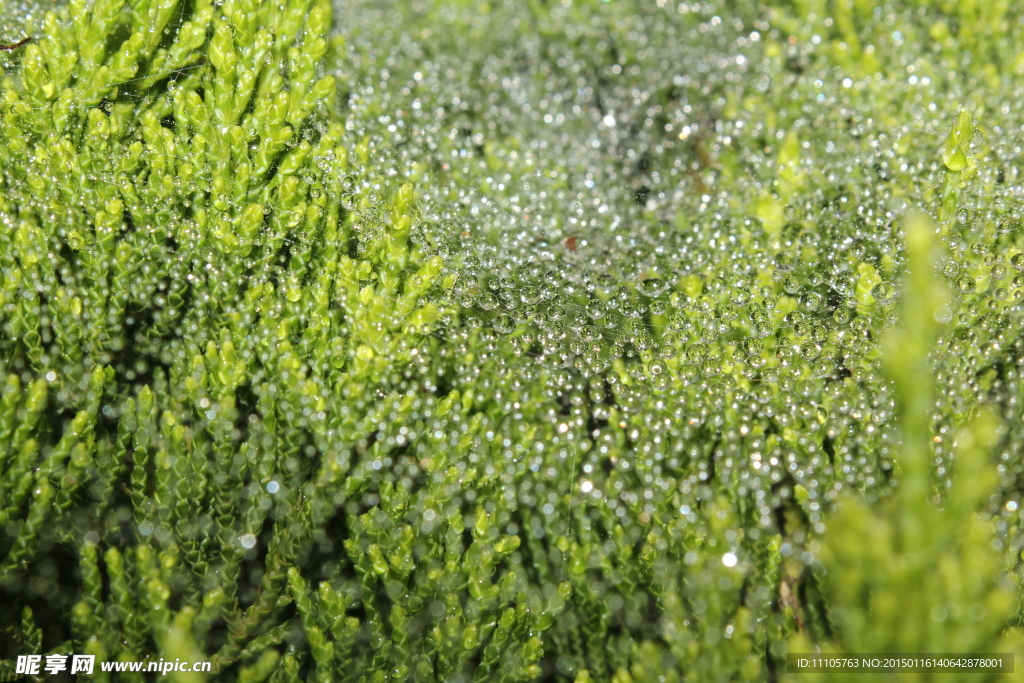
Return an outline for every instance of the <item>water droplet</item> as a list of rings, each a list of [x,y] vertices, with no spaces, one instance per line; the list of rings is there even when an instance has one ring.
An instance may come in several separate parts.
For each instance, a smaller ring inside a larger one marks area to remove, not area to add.
[[[817,292],[813,291],[808,291],[803,294],[800,299],[801,306],[808,311],[815,312],[819,310],[824,300],[823,296]]]
[[[668,288],[668,284],[662,278],[652,277],[640,280],[638,287],[641,293],[648,297],[656,297],[663,293]]]
[[[493,321],[493,325],[496,332],[503,335],[512,333],[516,329],[516,325],[512,317],[506,314],[502,314],[497,316]]]

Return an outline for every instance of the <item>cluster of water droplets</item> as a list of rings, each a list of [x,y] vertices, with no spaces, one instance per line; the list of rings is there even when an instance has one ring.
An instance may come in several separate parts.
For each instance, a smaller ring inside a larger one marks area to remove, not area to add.
[[[3,0],[0,4],[0,44],[11,45],[20,41],[25,37],[24,31],[25,25],[39,22],[47,8],[38,3],[31,0],[19,2],[11,0]]]

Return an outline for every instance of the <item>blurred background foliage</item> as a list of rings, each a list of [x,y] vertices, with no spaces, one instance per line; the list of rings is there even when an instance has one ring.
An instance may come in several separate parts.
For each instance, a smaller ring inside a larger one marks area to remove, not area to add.
[[[786,652],[1020,652],[1024,358],[1021,150],[1024,143],[1024,16],[1013,2],[461,2],[83,0],[50,6],[4,0],[1,13],[0,130],[0,596],[0,677],[13,681],[17,654],[90,653],[102,660],[209,659],[223,681],[787,681]]]

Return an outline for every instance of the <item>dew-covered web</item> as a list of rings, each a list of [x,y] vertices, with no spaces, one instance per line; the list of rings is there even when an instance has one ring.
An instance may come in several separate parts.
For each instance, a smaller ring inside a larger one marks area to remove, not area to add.
[[[568,433],[585,424],[583,440],[563,452],[577,492],[603,496],[590,480],[608,459],[646,462],[645,482],[653,488],[677,476],[684,491],[699,491],[712,478],[757,501],[765,528],[776,524],[773,512],[799,487],[807,492],[809,519],[820,530],[819,504],[846,486],[882,493],[893,481],[891,450],[897,439],[892,388],[878,370],[879,339],[894,320],[901,269],[900,216],[913,205],[938,213],[946,168],[938,151],[962,105],[980,114],[970,147],[980,169],[945,237],[941,268],[956,293],[935,356],[940,392],[934,417],[936,475],[944,483],[952,465],[947,436],[975,401],[1012,402],[1019,391],[1020,303],[1024,298],[1024,259],[1019,254],[1021,209],[1019,92],[973,73],[968,55],[959,70],[942,70],[931,56],[927,20],[884,5],[877,9],[861,54],[894,55],[874,73],[825,67],[819,35],[798,35],[752,11],[708,3],[652,3],[640,6],[562,4],[544,21],[517,3],[496,3],[487,15],[457,5],[339,2],[336,20],[349,42],[349,57],[339,73],[350,89],[346,127],[355,140],[365,140],[378,171],[417,182],[424,221],[418,237],[444,257],[459,279],[450,295],[462,311],[441,335],[481,341],[481,353],[458,367],[456,382],[471,386],[493,371],[497,394],[521,384],[543,383],[550,403],[542,413]],[[999,452],[1008,497],[1016,496],[1020,438],[1010,437]],[[605,442],[607,421],[636,425],[625,448]],[[786,50],[764,49],[767,37],[785,39]],[[511,345],[517,354],[513,365],[501,350]],[[1021,417],[1008,408],[1006,418],[1019,426]]]
[[[10,48],[18,44],[26,38],[26,28],[35,25],[40,21],[45,10],[39,3],[31,2],[13,2],[9,0],[3,0],[0,4],[0,45]],[[0,56],[11,49],[0,50]],[[5,68],[10,68],[10,63],[5,63]]]

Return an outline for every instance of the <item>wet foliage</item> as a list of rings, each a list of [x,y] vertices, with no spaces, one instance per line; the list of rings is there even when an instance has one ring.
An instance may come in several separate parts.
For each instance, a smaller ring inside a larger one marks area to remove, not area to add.
[[[1024,250],[1022,188],[1024,18],[1011,2],[600,3],[575,1],[510,3],[205,0],[77,0],[50,10],[8,2],[0,27],[0,586],[3,677],[19,653],[92,653],[102,660],[211,659],[217,681],[659,681],[784,680],[786,652],[978,652],[1019,650],[1024,421]]]

